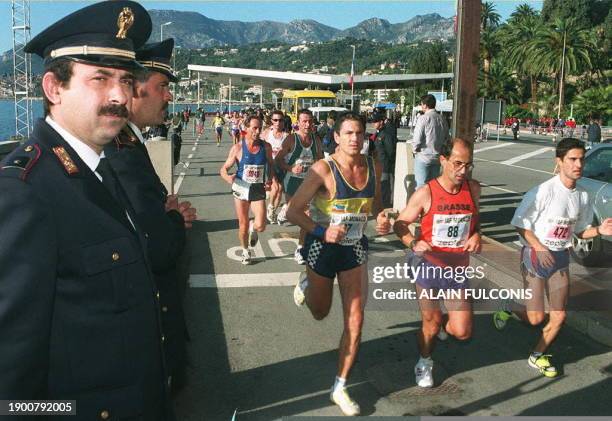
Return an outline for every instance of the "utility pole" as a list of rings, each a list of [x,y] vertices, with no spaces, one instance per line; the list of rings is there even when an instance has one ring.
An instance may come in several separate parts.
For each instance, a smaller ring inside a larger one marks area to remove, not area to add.
[[[15,127],[15,136],[21,140],[26,140],[29,136],[32,125],[32,116],[30,92],[31,82],[31,66],[30,55],[24,52],[24,48],[30,39],[30,4],[29,0],[12,0],[12,20],[13,42],[13,81],[14,103]]]
[[[457,16],[457,48],[454,81],[454,90],[452,136],[472,141],[475,130],[475,109],[477,93],[477,82],[479,59],[480,37],[480,22],[481,4],[479,0],[459,0]]]

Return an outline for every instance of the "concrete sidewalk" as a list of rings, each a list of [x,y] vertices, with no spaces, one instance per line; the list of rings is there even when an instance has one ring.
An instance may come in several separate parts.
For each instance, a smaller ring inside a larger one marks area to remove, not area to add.
[[[612,279],[612,270],[608,268],[595,268],[587,269],[575,263],[570,263],[570,295],[568,303],[568,311],[566,323],[598,342],[612,347],[612,291],[598,285],[599,281]],[[501,288],[514,289],[523,288],[522,277],[520,271],[520,254],[518,250],[498,242],[484,235],[482,253],[471,256],[471,265],[475,266],[479,265],[484,267],[486,278],[491,282]]]

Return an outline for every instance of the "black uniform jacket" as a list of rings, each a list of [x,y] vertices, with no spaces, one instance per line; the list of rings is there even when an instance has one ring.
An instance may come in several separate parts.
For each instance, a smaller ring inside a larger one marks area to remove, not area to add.
[[[76,399],[76,417],[67,417],[71,420],[92,420],[102,418],[140,420],[167,420],[172,418],[167,392],[157,289],[145,254],[146,244],[144,232],[129,223],[124,210],[76,153],[44,120],[39,120],[29,141],[12,152],[0,166],[0,399]]]
[[[104,148],[105,155],[118,176],[119,180],[135,210],[137,221],[147,234],[147,249],[156,282],[159,289],[163,332],[165,336],[164,347],[169,375],[185,362],[185,351],[186,327],[181,296],[179,292],[177,262],[184,249],[186,240],[184,222],[180,213],[174,210],[166,212],[165,207],[167,192],[156,173],[146,148],[128,125],[114,140]]]

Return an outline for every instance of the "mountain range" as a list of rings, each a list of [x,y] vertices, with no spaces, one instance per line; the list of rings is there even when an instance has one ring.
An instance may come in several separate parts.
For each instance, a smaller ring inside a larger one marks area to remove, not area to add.
[[[361,22],[355,26],[342,30],[325,25],[313,20],[294,20],[288,23],[269,21],[248,22],[215,20],[196,12],[186,12],[170,10],[154,10],[149,10],[153,23],[153,32],[150,39],[159,40],[161,24],[167,22],[173,23],[164,27],[164,38],[173,36],[177,45],[183,48],[201,48],[226,45],[241,45],[271,41],[278,41],[286,43],[321,42],[350,37],[394,44],[430,39],[446,40],[454,36],[454,18],[444,18],[436,13],[416,16],[405,22],[393,24],[384,19],[372,18]]]
[[[454,37],[454,29],[453,18],[444,18],[436,13],[416,16],[403,23],[391,24],[388,20],[377,18],[367,19],[352,27],[342,30],[325,25],[313,20],[294,20],[288,23],[269,21],[248,22],[217,20],[211,19],[199,13],[170,10],[158,10],[154,9],[149,11],[153,22],[153,31],[150,38],[151,42],[159,40],[161,24],[167,22],[173,23],[164,27],[164,38],[175,37],[175,45],[188,49],[228,45],[241,45],[271,41],[286,43],[322,42],[346,38],[354,38],[393,44],[406,43],[430,39],[439,40],[446,40]],[[12,74],[12,49],[0,54],[0,76]],[[42,60],[32,55],[32,71],[34,75],[42,72]]]

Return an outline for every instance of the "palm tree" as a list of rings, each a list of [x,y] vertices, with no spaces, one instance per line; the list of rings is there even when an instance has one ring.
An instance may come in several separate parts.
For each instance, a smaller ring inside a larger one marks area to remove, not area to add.
[[[487,98],[502,99],[511,104],[520,102],[517,90],[516,81],[511,72],[507,67],[496,61],[491,67],[488,75],[482,72],[479,78],[480,85],[479,94]]]
[[[539,17],[539,12],[526,3],[520,4],[510,16],[509,23],[516,22],[521,22],[526,20],[530,20],[534,18]]]
[[[501,19],[501,17],[496,11],[495,5],[491,2],[483,2],[481,9],[481,30],[484,31],[490,28],[492,29],[498,26]]]
[[[500,49],[500,46],[496,32],[489,28],[482,31],[480,39],[480,55],[483,61],[483,65],[484,79],[485,83],[486,83],[490,69],[493,58],[493,54]]]
[[[567,75],[576,73],[592,67],[591,52],[597,47],[588,29],[577,27],[574,20],[570,18],[566,19],[556,18],[553,24],[540,27],[536,32],[528,47],[529,55],[532,61],[533,69],[542,73],[553,74],[557,82],[559,94],[559,113],[562,109],[564,104],[564,95],[565,79]]]
[[[608,85],[606,86],[600,86],[585,90],[574,99],[573,104],[575,107],[575,114],[578,121],[585,121],[591,115],[598,115],[606,121],[612,116],[612,85]]]

